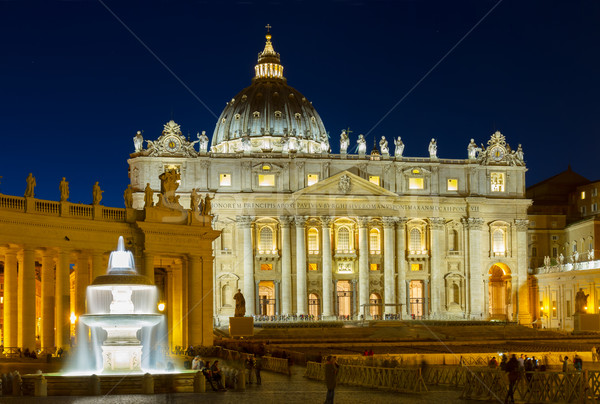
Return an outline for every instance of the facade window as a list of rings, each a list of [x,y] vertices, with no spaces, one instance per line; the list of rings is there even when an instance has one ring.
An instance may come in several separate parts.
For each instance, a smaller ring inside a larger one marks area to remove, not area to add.
[[[586,194],[585,191],[582,191],[581,194],[581,200],[584,200],[586,198]]]
[[[229,306],[229,301],[231,294],[230,286],[226,284],[222,286],[221,291],[221,306]]]
[[[537,257],[537,247],[532,247],[532,253],[531,253],[533,257]]]
[[[410,241],[409,250],[412,251],[420,251],[422,250],[421,239],[421,231],[417,228],[413,228],[410,232]]]
[[[307,177],[307,186],[310,186],[316,184],[319,180],[319,175],[317,174],[308,174]]]
[[[260,267],[261,269],[261,270],[265,271],[269,271],[273,269],[273,268],[272,264],[267,264],[263,263],[263,265],[262,263]]]
[[[273,232],[271,228],[265,226],[260,230],[259,237],[259,248],[261,253],[270,253],[274,249],[273,240]]]
[[[592,197],[596,197],[597,195],[597,188],[593,188],[591,191],[591,195]]]
[[[308,231],[308,246],[309,254],[318,254],[319,252],[319,243],[318,230],[315,228],[310,228]]]
[[[491,172],[490,178],[491,192],[504,192],[505,190],[505,177],[504,173],[495,172]]]
[[[421,271],[422,269],[422,264],[414,263],[412,263],[410,269],[414,272]]]
[[[371,263],[370,266],[370,270],[373,271],[379,271],[380,267],[379,264],[373,263]]]
[[[598,208],[597,207],[597,203],[593,203],[591,206],[591,211],[593,212],[597,212]]]
[[[379,186],[380,184],[380,177],[378,176],[369,176],[369,182],[373,183],[374,184]]]
[[[222,186],[231,186],[231,174],[225,173],[223,173],[219,175],[219,185]]]
[[[371,229],[370,232],[369,236],[370,246],[370,250],[371,254],[380,254],[381,249],[380,246],[380,235],[379,230],[375,229]]]
[[[457,191],[458,189],[458,179],[448,179],[447,182],[447,190],[450,191]]]
[[[455,230],[450,230],[448,234],[448,247],[449,251],[458,251],[458,232]]]
[[[351,273],[353,272],[352,263],[350,262],[339,262],[338,265],[338,273]]]
[[[586,215],[586,206],[581,206],[581,213],[582,215]]]
[[[552,257],[555,258],[558,256],[558,248],[556,247],[552,247]]]
[[[577,242],[573,242],[572,247],[572,251],[573,253],[577,251]]]
[[[308,266],[308,270],[311,271],[318,271],[318,263],[309,263]]]
[[[498,229],[493,232],[493,251],[495,255],[504,255],[505,253],[505,232],[502,230]]]
[[[342,227],[338,229],[337,240],[337,250],[340,251],[346,251],[350,250],[350,233],[348,228],[346,227]]]
[[[551,238],[552,241],[558,241],[559,237],[558,235],[552,235]]]
[[[453,290],[453,302],[457,304],[460,304],[460,289],[458,285],[454,283],[452,288]]]
[[[312,317],[317,318],[320,314],[320,302],[319,298],[316,294],[312,293],[310,294],[309,295],[309,302],[308,300],[309,308],[309,315],[314,316]]]
[[[424,189],[424,178],[420,177],[411,177],[413,178],[409,178],[409,189],[414,190],[420,190]]]
[[[259,174],[258,177],[259,186],[262,187],[274,187],[275,185],[275,176],[272,174]]]

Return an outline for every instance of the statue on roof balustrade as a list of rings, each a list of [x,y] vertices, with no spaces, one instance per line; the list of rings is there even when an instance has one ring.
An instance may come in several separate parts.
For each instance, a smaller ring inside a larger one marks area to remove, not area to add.
[[[395,157],[402,157],[403,155],[404,148],[405,146],[400,136],[398,136],[397,139],[394,140],[395,148]]]

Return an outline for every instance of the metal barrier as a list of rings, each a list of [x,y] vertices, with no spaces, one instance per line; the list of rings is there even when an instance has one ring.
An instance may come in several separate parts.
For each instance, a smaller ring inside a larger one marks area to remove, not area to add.
[[[424,370],[422,370],[422,376],[426,385],[442,385],[456,387],[462,387],[466,382],[466,374],[469,370],[467,368],[460,366],[429,366]]]
[[[427,388],[423,379],[420,368],[383,368],[360,366],[344,365],[340,365],[337,375],[337,383],[363,387],[381,389],[400,392],[418,393],[427,392]],[[308,362],[305,374],[304,376],[311,379],[321,380],[325,380],[325,364],[314,362]]]
[[[261,360],[262,370],[266,370],[278,373],[289,375],[290,373],[290,368],[288,359],[278,358],[273,357],[265,355]]]

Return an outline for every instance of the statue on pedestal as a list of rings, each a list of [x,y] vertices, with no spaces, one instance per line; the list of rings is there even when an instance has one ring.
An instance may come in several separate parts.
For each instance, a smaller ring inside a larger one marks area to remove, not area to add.
[[[202,131],[202,135],[197,134],[197,135],[199,142],[199,151],[202,153],[207,153],[208,149],[209,138],[206,134],[206,131]]]
[[[576,313],[581,313],[585,314],[587,311],[587,299],[589,296],[589,294],[586,295],[582,288],[580,288],[576,295],[575,299],[576,301]]]
[[[547,269],[550,265],[551,263],[551,260],[549,256],[544,256],[544,265]]]
[[[326,133],[323,133],[321,136],[320,142],[321,146],[321,153],[328,153],[329,151],[329,144],[328,137]]]
[[[564,255],[561,253],[558,258],[559,265],[563,265],[564,261]]]
[[[194,187],[191,192],[190,209],[193,212],[198,212],[199,210],[199,206],[201,205],[202,201],[201,202],[201,197],[197,192],[197,191]]]
[[[358,154],[361,155],[365,155],[366,153],[366,141],[363,134],[359,134],[357,142],[357,146]]]
[[[473,160],[477,159],[478,153],[479,153],[483,150],[481,148],[477,146],[473,139],[471,139],[469,144],[468,147],[468,159]]]
[[[340,151],[342,154],[346,154],[349,144],[349,138],[347,132],[346,134],[346,130],[342,130],[340,137]]]
[[[380,151],[382,155],[389,155],[389,150],[388,143],[385,137],[386,136],[382,136],[380,142],[379,141]]]
[[[102,200],[102,194],[104,191],[100,189],[99,183],[100,182],[96,181],[93,187],[93,205],[99,205],[101,200]]]
[[[203,216],[207,216],[211,215],[211,200],[214,198],[211,198],[209,194],[206,194],[202,207],[201,213]]]
[[[26,185],[26,190],[24,196],[27,197],[34,197],[34,190],[36,185],[36,181],[34,176],[30,172],[26,180],[27,186]]]
[[[176,191],[179,185],[180,175],[175,169],[170,169],[161,174],[159,178],[161,181],[161,193],[159,196],[159,201],[158,205],[162,207],[177,208],[181,208],[181,205],[179,203],[179,196],[175,194]]]
[[[143,144],[144,140],[141,131],[137,131],[136,135],[133,138],[134,145],[135,151],[136,153],[141,152],[143,148]]]
[[[145,208],[154,206],[153,193],[153,191],[148,182],[144,190],[144,202],[145,202],[144,206]]]
[[[395,148],[395,157],[402,157],[403,155],[404,147],[405,147],[403,142],[400,136],[398,136],[398,138],[394,140]]]
[[[246,310],[245,305],[245,299],[242,293],[241,294],[241,289],[238,289],[238,291],[234,296],[234,300],[236,301],[235,312],[234,317],[244,317],[245,315]]]
[[[124,199],[125,207],[128,208],[132,208],[133,206],[133,191],[132,186],[130,183],[125,190],[123,195]]]
[[[433,138],[432,138],[429,145],[428,149],[430,156],[430,158],[437,158],[437,143],[435,139]]]
[[[67,182],[65,177],[62,177],[62,179],[59,185],[60,197],[60,201],[63,202],[68,201],[69,195],[69,183]]]

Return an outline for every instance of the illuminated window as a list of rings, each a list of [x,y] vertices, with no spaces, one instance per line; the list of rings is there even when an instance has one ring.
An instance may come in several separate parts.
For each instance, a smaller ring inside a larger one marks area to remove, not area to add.
[[[337,246],[337,250],[344,251],[346,251],[350,249],[350,233],[348,228],[346,227],[342,227],[338,229]]]
[[[503,255],[505,252],[505,232],[502,230],[498,229],[493,232],[492,240],[493,238],[493,252],[498,255]]]
[[[318,254],[319,252],[319,245],[318,230],[314,228],[310,228],[308,231],[308,246],[309,254]]]
[[[420,251],[421,249],[421,231],[417,228],[413,228],[410,232],[410,241],[409,250],[414,251]]]
[[[586,195],[585,191],[582,191],[581,194],[581,199],[584,200],[586,196]]]
[[[338,264],[338,273],[351,273],[353,272],[352,263],[350,262],[341,262],[339,263]]]
[[[259,186],[264,187],[271,187],[275,186],[275,176],[272,174],[259,174],[258,177]]]
[[[220,186],[231,186],[231,174],[220,174]]]
[[[318,271],[318,264],[316,263],[309,263],[308,266],[308,270],[311,271]]]
[[[379,264],[371,263],[370,266],[370,270],[373,271],[378,271],[380,269]]]
[[[263,263],[260,268],[262,269],[260,270],[266,270],[264,271],[271,270],[273,269],[272,264],[267,264]]]
[[[504,192],[505,188],[505,178],[504,173],[494,172],[492,172],[490,176],[491,186],[491,192]]]
[[[419,174],[420,172],[420,170],[418,169],[413,169],[412,172],[412,174]]]
[[[409,178],[409,189],[420,190],[420,189],[424,189],[424,178],[420,177],[412,177],[414,178]]]
[[[458,189],[458,180],[456,179],[448,179],[447,182],[447,190],[450,191],[457,191]]]
[[[422,268],[422,264],[414,263],[412,263],[411,266],[411,271],[421,271]]]
[[[378,176],[369,176],[369,182],[373,183],[374,184],[379,186],[380,184],[380,177]]]
[[[273,249],[273,232],[271,228],[269,227],[264,227],[260,230],[259,237],[259,249],[263,252],[271,252]]]
[[[315,184],[319,181],[319,177],[318,174],[308,174],[307,177],[307,185],[310,186]]]
[[[380,252],[380,234],[378,230],[376,229],[371,229],[369,234],[370,248],[371,254],[379,254]]]

